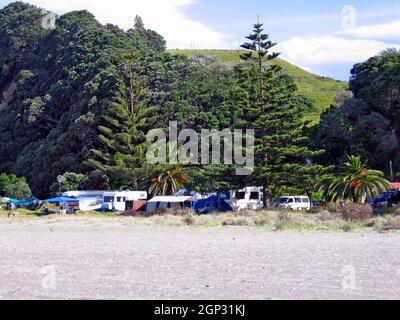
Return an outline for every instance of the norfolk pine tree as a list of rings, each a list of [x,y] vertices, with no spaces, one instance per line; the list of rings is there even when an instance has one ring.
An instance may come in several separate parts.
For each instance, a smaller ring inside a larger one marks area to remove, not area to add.
[[[247,37],[249,41],[241,46],[246,52],[241,55],[243,62],[239,72],[238,83],[244,94],[238,96],[244,97],[245,101],[243,111],[236,125],[244,129],[255,129],[255,170],[250,179],[254,185],[264,186],[264,207],[270,207],[270,190],[277,186],[286,186],[301,185],[305,179],[309,185],[309,178],[318,180],[318,174],[324,173],[328,168],[312,164],[311,159],[321,153],[321,151],[311,151],[305,145],[307,138],[304,133],[304,128],[307,124],[303,119],[303,111],[310,105],[310,101],[296,94],[297,88],[290,76],[279,66],[270,62],[278,57],[279,53],[272,53],[271,49],[277,44],[269,40],[269,35],[263,33],[263,24],[257,23],[252,34]],[[307,188],[303,188],[305,192],[310,192]]]
[[[109,106],[109,110],[108,114],[104,116],[103,123],[105,123],[98,128],[101,133],[100,138],[104,148],[92,150],[94,157],[88,161],[89,165],[106,173],[113,181],[126,187],[131,187],[136,190],[139,188],[139,184],[148,178],[149,174],[146,170],[149,170],[146,160],[146,154],[147,148],[146,135],[148,131],[152,129],[156,118],[157,106],[150,106],[147,96],[146,77],[141,74],[139,65],[135,54],[127,54],[122,57],[118,67],[114,70],[112,79],[115,81],[115,86],[112,100]]]

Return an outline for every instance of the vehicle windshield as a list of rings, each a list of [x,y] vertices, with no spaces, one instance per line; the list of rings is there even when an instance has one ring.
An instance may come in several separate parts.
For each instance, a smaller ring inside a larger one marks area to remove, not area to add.
[[[287,203],[289,199],[289,197],[281,197],[280,199],[279,197],[279,202],[280,204]]]

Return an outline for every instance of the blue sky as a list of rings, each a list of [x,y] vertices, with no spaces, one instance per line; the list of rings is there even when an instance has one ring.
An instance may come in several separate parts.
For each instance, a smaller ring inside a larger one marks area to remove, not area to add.
[[[164,35],[170,48],[181,48],[236,49],[250,31],[259,14],[265,25],[265,31],[271,35],[271,39],[279,43],[277,50],[282,53],[282,58],[317,74],[347,80],[349,76],[349,71],[355,63],[363,61],[389,47],[400,47],[400,2],[391,0],[372,1],[368,0],[325,1],[315,0],[282,0],[278,1],[264,0],[117,0],[110,1],[97,0],[26,0],[29,2],[61,14],[73,10],[87,9],[95,14],[100,21],[113,23],[128,29],[133,23],[134,16],[139,13],[144,19],[146,25]],[[0,8],[12,1],[0,0]]]

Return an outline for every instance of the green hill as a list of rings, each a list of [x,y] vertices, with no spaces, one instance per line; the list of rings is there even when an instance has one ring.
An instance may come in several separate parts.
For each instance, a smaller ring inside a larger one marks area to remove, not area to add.
[[[298,87],[300,93],[315,100],[315,110],[312,110],[306,114],[306,119],[314,121],[313,123],[319,122],[320,114],[328,108],[329,108],[335,97],[342,91],[346,90],[348,86],[348,83],[343,81],[339,81],[329,78],[318,76],[304,70],[294,65],[277,58],[276,63],[285,68],[294,79]],[[181,54],[191,56],[201,54],[218,57],[225,62],[234,64],[240,62],[239,51],[219,50],[170,50],[171,53]]]

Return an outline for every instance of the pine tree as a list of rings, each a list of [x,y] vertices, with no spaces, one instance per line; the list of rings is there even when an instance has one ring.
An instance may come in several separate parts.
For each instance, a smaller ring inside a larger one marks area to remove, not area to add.
[[[239,86],[244,94],[238,95],[244,97],[245,103],[242,114],[237,123],[238,126],[244,129],[255,129],[255,158],[256,168],[250,180],[253,184],[264,186],[264,206],[268,207],[270,203],[270,195],[273,188],[284,185],[290,186],[302,184],[300,178],[310,174],[315,174],[324,168],[320,166],[315,166],[310,162],[313,156],[320,154],[320,152],[313,152],[304,146],[307,139],[304,134],[304,128],[306,124],[303,119],[303,111],[310,105],[310,101],[296,94],[297,89],[294,82],[281,67],[271,62],[280,55],[270,51],[276,44],[269,40],[269,35],[263,33],[263,24],[257,23],[252,34],[246,38],[251,41],[241,45],[246,52],[240,56],[243,62],[237,73]]]
[[[92,150],[94,157],[88,161],[89,165],[106,173],[111,178],[115,185],[122,187],[129,187],[136,190],[141,187],[140,183],[146,183],[149,177],[146,159],[146,152],[147,148],[146,135],[149,130],[153,129],[154,124],[158,107],[149,105],[146,77],[139,71],[140,69],[136,56],[132,55],[123,56],[118,66],[114,71],[113,75],[115,83],[115,89],[112,100],[110,104],[108,114],[103,117],[104,124],[98,128],[101,134],[99,136],[104,148]]]

